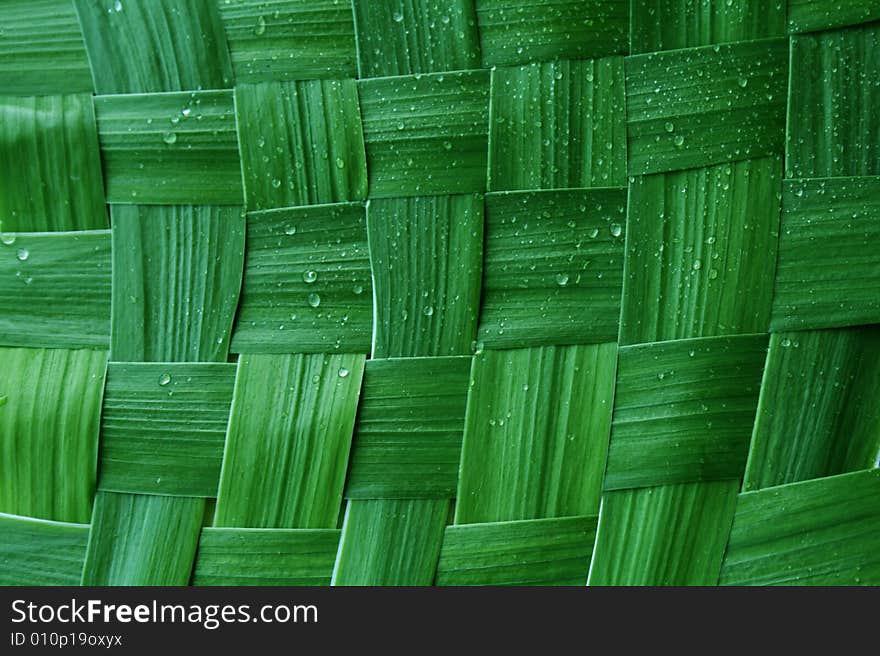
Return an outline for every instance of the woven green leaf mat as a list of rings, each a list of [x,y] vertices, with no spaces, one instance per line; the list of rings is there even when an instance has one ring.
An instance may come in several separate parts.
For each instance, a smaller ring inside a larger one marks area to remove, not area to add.
[[[114,585],[657,585],[880,584],[880,2],[874,0],[34,0],[3,0],[0,14],[0,583]]]

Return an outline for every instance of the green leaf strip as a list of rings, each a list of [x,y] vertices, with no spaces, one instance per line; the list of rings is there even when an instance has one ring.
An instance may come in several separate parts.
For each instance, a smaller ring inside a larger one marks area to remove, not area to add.
[[[381,499],[377,500],[352,500],[348,502],[336,561],[331,584],[338,586],[411,586],[432,584],[438,561],[449,504],[448,500],[398,500]]]
[[[455,517],[456,524],[557,517],[597,513],[608,445],[617,358],[617,344],[607,343],[598,345],[562,346],[500,351],[486,351],[475,356],[471,377]]]
[[[228,88],[232,86],[232,68],[217,2],[189,2],[182,0],[159,0],[120,2],[113,0],[78,0],[73,3],[77,11],[97,93],[101,94],[154,92]]]
[[[782,159],[778,156],[633,178],[630,185],[623,300],[619,343],[630,344],[699,337],[756,333],[768,331],[773,290],[769,282],[775,274],[779,224]]]
[[[830,29],[874,21],[880,19],[880,6],[873,2],[862,0],[788,0],[788,28],[791,33],[811,32]]]
[[[617,340],[624,261],[624,228],[627,201],[625,189],[577,189],[493,193],[486,196],[485,250],[483,293],[478,339],[486,348],[513,348],[565,344],[601,343]]]
[[[394,3],[375,2],[375,0],[352,0],[356,25],[359,60],[359,78],[392,76],[472,69],[480,67],[480,52],[474,3],[470,0],[453,0],[438,4],[432,0],[404,0]]]
[[[880,177],[786,180],[784,188],[782,224],[779,242],[779,254],[771,324],[771,331],[800,330],[880,323],[880,253],[876,246],[880,233]]]
[[[812,178],[880,175],[880,140],[877,135],[875,118],[880,108],[880,88],[875,84],[877,71],[880,66],[880,23],[875,22],[863,26],[813,34],[792,36],[791,41],[791,83],[789,88],[786,151],[786,178]],[[832,10],[825,10],[828,17],[839,16],[837,2]],[[859,3],[865,6],[876,3]]]
[[[631,4],[630,42],[633,54],[679,49],[781,36],[785,36],[786,3],[775,0],[749,0],[745,2],[706,2],[695,4],[687,0],[640,0]],[[789,7],[799,0],[788,0]]]
[[[188,92],[96,96],[94,102],[105,178],[107,203],[162,204],[186,203],[224,205],[241,205],[243,201],[241,170],[232,91],[194,91]]]
[[[367,196],[367,169],[356,83],[350,80],[318,80],[299,82],[270,82],[237,86],[235,90],[236,109],[246,201],[249,210],[361,200]]]
[[[195,498],[97,492],[82,579],[83,586],[180,586],[188,584],[205,506],[204,500]]]
[[[367,361],[345,494],[346,498],[452,498],[456,491],[471,361],[471,357],[438,357],[434,358],[407,358]]]
[[[880,447],[880,366],[880,326],[849,329],[776,333],[772,335],[745,476],[743,489],[747,491],[875,467]]]
[[[484,67],[517,65],[526,63],[567,59],[578,60],[627,53],[629,46],[629,1],[623,0],[476,0],[476,6]]]
[[[102,351],[23,348],[0,348],[0,482],[0,512],[51,520],[84,523],[89,521],[95,487],[99,424],[107,354]]]
[[[740,479],[744,470],[760,387],[767,346],[766,335],[744,335],[663,342],[620,348],[613,422],[604,488],[608,490],[700,481]]]
[[[283,0],[238,0],[233,3],[218,3],[220,14],[225,30],[236,84],[246,83],[331,78],[355,78],[357,71],[353,16],[350,4],[336,0],[310,0],[306,2]]]
[[[0,198],[0,231],[25,232],[105,229],[109,226],[104,199],[104,188],[92,96],[84,94],[60,96],[56,95],[22,98],[0,97],[0,167],[5,173],[6,184]]]
[[[365,360],[365,356],[344,354],[284,355],[246,354],[239,361],[214,520],[214,526],[266,528],[336,528]]]
[[[370,198],[478,192],[485,191],[488,129],[489,72],[484,70],[456,72],[359,80],[358,85],[369,176]]]
[[[111,207],[113,219],[113,254],[114,262],[112,358],[117,361],[203,361],[226,362],[231,328],[238,301],[244,256],[245,222],[239,208],[212,206],[153,206],[115,205]]]
[[[626,120],[623,57],[610,57],[596,60],[551,62],[493,69],[491,81],[491,114],[488,174],[488,188],[493,191],[508,190],[624,186],[626,182]]]
[[[0,513],[0,532],[3,536],[0,546],[0,561],[4,564],[0,570],[0,586],[76,586],[80,582],[89,530],[88,525],[49,521]]]
[[[241,302],[233,335],[232,351],[243,353],[353,352],[370,352],[372,325],[372,288],[364,206],[358,203],[289,208],[251,213],[247,220],[247,250]]]
[[[101,425],[100,472],[99,488],[105,490],[186,496],[216,497],[236,370],[233,364],[179,363],[110,363],[105,387]]]
[[[63,93],[93,93],[93,85],[84,43],[73,2],[69,0],[6,0],[0,4],[0,24],[3,28],[0,38],[0,88],[4,94],[24,96],[40,96]]]
[[[326,586],[330,583],[341,531],[334,529],[255,529],[206,527],[201,531],[192,584],[198,586]]]
[[[788,38],[761,40],[631,56],[625,59],[629,175],[665,172],[765,156],[782,152],[784,146],[786,98],[788,74]]]
[[[716,585],[737,501],[738,480],[676,484],[646,488],[612,491],[603,496],[588,585],[673,585]]]
[[[111,236],[109,231],[78,231],[59,233],[3,233],[0,237],[0,344],[8,346],[107,349],[110,343],[111,285]]]
[[[435,584],[443,586],[486,585],[585,585],[596,530],[597,516],[592,516],[571,517],[449,526],[445,530]]]
[[[470,354],[476,334],[479,311],[483,258],[483,200],[478,195],[457,195],[371,200],[367,205],[367,226],[376,311],[373,358]]]
[[[764,489],[740,495],[721,578],[721,585],[843,585],[876,584],[880,579],[880,470],[874,469]]]

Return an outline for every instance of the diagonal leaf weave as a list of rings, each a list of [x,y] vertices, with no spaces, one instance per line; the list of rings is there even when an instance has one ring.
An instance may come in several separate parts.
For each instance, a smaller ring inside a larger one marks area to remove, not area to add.
[[[0,579],[3,585],[654,585],[880,584],[880,2],[829,0],[165,0],[5,0],[0,6]]]

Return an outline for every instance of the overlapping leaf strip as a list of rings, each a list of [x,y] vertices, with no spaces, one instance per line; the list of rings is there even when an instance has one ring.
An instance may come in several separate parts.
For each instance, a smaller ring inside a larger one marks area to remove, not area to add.
[[[3,584],[617,584],[880,583],[880,332],[880,237],[879,12],[869,3],[810,0],[696,3],[659,0],[394,0],[219,0],[11,0],[0,6],[0,157],[5,175],[0,194],[0,549]]]

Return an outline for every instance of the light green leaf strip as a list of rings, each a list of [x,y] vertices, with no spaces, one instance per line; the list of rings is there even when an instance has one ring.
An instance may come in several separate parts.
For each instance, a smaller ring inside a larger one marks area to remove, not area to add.
[[[110,231],[80,231],[61,233],[0,233],[0,344],[11,346],[108,349],[110,340],[111,254]]]
[[[720,581],[724,585],[880,585],[880,470],[872,469],[740,494]]]
[[[226,88],[232,86],[232,67],[216,2],[192,2],[185,0],[157,0],[118,2],[114,0],[74,0],[91,66],[96,92],[100,94],[152,92]]]
[[[769,327],[772,291],[778,237],[782,167],[779,156],[633,178],[629,190],[629,207],[620,344],[629,344],[706,336],[766,332]]]
[[[236,108],[247,208],[253,210],[365,199],[367,192],[367,170],[356,83],[350,80],[321,80],[238,85],[235,90]]]
[[[779,243],[779,258],[771,325],[771,330],[798,330],[880,323],[880,251],[877,247],[880,231],[880,177],[788,180],[784,188],[782,228]]]
[[[567,61],[494,69],[492,73],[491,114],[488,188],[493,191],[504,190],[622,186],[626,185],[626,127],[625,123],[623,57],[614,57],[597,60],[572,62]]]
[[[224,25],[236,83],[250,83],[300,79],[353,78],[357,74],[354,24],[350,3],[336,0],[237,0],[237,2],[219,2],[220,15]]]
[[[0,4],[0,23],[3,27],[0,37],[0,88],[4,94],[27,96],[66,93],[92,93],[93,84],[79,23],[71,0],[6,0]]]
[[[880,328],[873,326],[864,328],[776,333],[772,335],[743,489],[747,491],[875,467],[880,446]]]
[[[349,498],[452,498],[456,491],[471,361],[470,356],[373,360],[367,362],[345,495]]]
[[[363,204],[335,204],[264,211],[249,214],[247,222],[247,249],[241,302],[233,335],[232,352],[257,353],[326,352],[336,351],[369,353],[372,325],[372,287],[366,230],[365,210]]]
[[[781,36],[785,36],[786,3],[775,0],[752,0],[744,1],[710,0],[694,3],[690,0],[640,0],[633,2],[630,29],[630,39],[632,54],[671,50]]]
[[[193,577],[193,585],[200,586],[326,586],[330,583],[341,531],[334,529],[270,529],[204,528],[201,533]]]
[[[215,526],[267,528],[336,528],[338,519],[365,359],[363,355],[335,354],[299,355],[242,355],[239,362],[214,521]]]
[[[781,153],[784,145],[786,96],[788,74],[788,39],[761,40],[631,56],[625,59],[629,171],[633,175],[672,171]]]
[[[485,254],[482,309],[477,339],[489,349],[561,344],[598,343],[617,340],[624,261],[624,230],[627,202],[625,189],[579,189],[530,192],[500,192],[486,195]]]
[[[449,505],[449,500],[367,500],[350,500],[347,509],[331,584],[339,586],[366,586],[375,585],[404,586],[429,585],[433,582]]]
[[[111,203],[166,204],[179,203],[241,205],[243,200],[240,162],[232,91],[194,91],[186,93],[138,94],[96,97],[94,102],[104,167],[107,201]]]
[[[880,19],[880,4],[870,0],[788,0],[788,24],[789,32],[795,33],[819,31],[874,21]]]
[[[4,564],[0,570],[0,586],[76,586],[80,582],[89,530],[88,525],[48,521],[0,513],[0,533],[4,537],[0,542],[0,561]]]
[[[205,501],[195,498],[97,492],[81,585],[92,586],[181,586],[189,583],[192,564],[198,541]]]
[[[588,585],[716,585],[737,501],[738,481],[718,481],[714,482],[686,483],[608,492],[603,498]]]
[[[542,518],[597,513],[607,453],[617,359],[616,343],[484,352],[475,356],[467,410],[455,520],[456,524]]]
[[[0,198],[0,231],[16,231],[27,232],[100,229],[108,227],[101,166],[92,100],[90,95],[69,95],[20,98],[0,97],[0,169],[5,172],[6,184]]]
[[[880,87],[876,84],[877,72],[880,68],[880,23],[873,23],[865,26],[815,34],[795,36],[791,38],[791,83],[789,92],[786,178],[805,178],[880,175],[880,131],[876,119],[880,109]]]
[[[572,517],[451,526],[445,530],[435,584],[443,586],[485,585],[552,585],[581,586],[585,584],[596,531],[597,516]]]
[[[112,358],[118,361],[226,361],[231,327],[241,285],[245,223],[240,208],[211,206],[150,206],[112,205],[114,264]]]
[[[0,493],[0,512],[59,521],[88,523],[95,486],[99,423],[107,355],[103,351],[24,348],[0,348]]]
[[[475,195],[460,195],[371,200],[367,206],[367,224],[372,271],[375,288],[375,331],[373,358],[469,354],[476,335],[483,261],[483,199]]]
[[[372,0],[352,0],[357,32],[360,77],[365,78],[403,75],[472,69],[480,67],[480,52],[474,3],[470,0],[453,0],[438,4],[433,0],[399,0],[395,2],[376,2]]]
[[[767,335],[741,335],[654,343],[620,348],[612,430],[604,489],[620,489],[706,480],[740,479],[744,470],[760,387],[767,346]]]
[[[487,153],[489,71],[476,70],[426,75],[368,79],[358,81],[368,164],[370,198],[477,192],[485,190]]]
[[[233,364],[182,363],[111,363],[108,368],[102,411],[99,490],[210,497],[216,497],[236,368]]]
[[[629,0],[476,0],[476,6],[484,67],[520,65],[533,62],[566,59],[581,60],[616,54],[625,54],[628,50]]]

